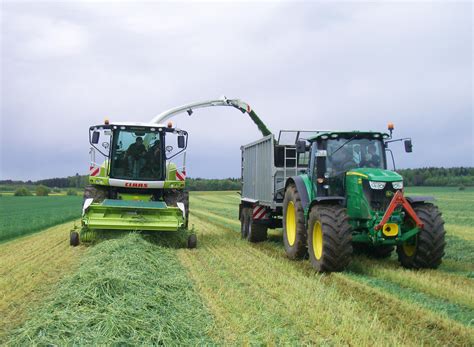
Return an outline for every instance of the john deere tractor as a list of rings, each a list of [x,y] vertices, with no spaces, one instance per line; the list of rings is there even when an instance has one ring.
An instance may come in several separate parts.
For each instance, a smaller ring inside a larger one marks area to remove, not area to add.
[[[90,156],[89,185],[85,188],[80,231],[74,229],[70,234],[70,244],[76,247],[80,241],[90,241],[103,230],[120,230],[174,232],[188,229],[189,203],[189,195],[185,189],[186,167],[186,152],[188,141],[188,133],[181,129],[174,127],[171,122],[164,124],[170,118],[182,113],[192,114],[194,109],[216,106],[230,106],[248,114],[264,134],[268,131],[249,105],[237,99],[224,98],[188,104],[171,109],[160,114],[147,123],[111,123],[107,120],[102,124],[89,127]],[[197,242],[195,234],[191,233],[188,239],[188,247],[195,248]]]
[[[401,265],[407,268],[438,268],[444,255],[445,239],[444,223],[439,210],[432,202],[433,198],[417,196],[408,197],[404,195],[403,177],[394,171],[387,170],[387,153],[394,159],[388,147],[389,142],[404,141],[406,152],[412,152],[411,139],[392,140],[393,125],[389,124],[390,134],[377,132],[343,132],[339,131],[319,132],[305,141],[299,141],[296,145],[298,154],[310,153],[307,172],[290,178],[286,182],[282,209],[284,234],[284,243],[287,254],[293,258],[303,256],[307,252],[314,269],[322,272],[341,271],[349,264],[353,251],[363,251],[374,257],[382,258],[389,257],[395,247]]]

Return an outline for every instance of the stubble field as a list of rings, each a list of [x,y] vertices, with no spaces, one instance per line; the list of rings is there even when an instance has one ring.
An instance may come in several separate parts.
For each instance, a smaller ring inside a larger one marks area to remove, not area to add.
[[[239,196],[236,192],[197,192],[191,194],[191,222],[197,231],[199,245],[196,250],[184,249],[180,235],[152,237],[125,233],[92,246],[68,247],[68,237],[71,223],[62,224],[38,233],[0,244],[0,318],[0,341],[9,344],[132,344],[248,344],[389,345],[474,345],[474,194],[472,190],[462,191],[446,188],[411,189],[412,194],[435,195],[446,222],[447,238],[446,256],[439,270],[412,271],[400,268],[395,255],[385,260],[376,260],[356,255],[347,271],[328,275],[315,274],[307,260],[289,261],[284,254],[280,230],[271,232],[268,241],[254,245],[240,239],[240,225],[237,219]]]

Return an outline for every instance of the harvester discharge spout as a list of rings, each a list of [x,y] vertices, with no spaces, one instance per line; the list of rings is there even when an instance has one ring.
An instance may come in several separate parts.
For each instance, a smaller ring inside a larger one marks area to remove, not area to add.
[[[192,103],[176,107],[161,113],[152,119],[150,123],[159,123],[163,124],[167,120],[178,114],[186,112],[191,115],[195,109],[208,107],[219,106],[228,106],[233,107],[239,110],[243,113],[247,113],[252,120],[257,126],[263,136],[267,136],[271,134],[271,132],[264,123],[258,116],[248,103],[244,102],[239,99],[227,99],[225,96],[220,99],[211,100],[200,102]]]

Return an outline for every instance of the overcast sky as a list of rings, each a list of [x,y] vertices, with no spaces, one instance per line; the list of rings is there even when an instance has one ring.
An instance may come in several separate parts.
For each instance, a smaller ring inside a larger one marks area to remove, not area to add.
[[[413,138],[414,152],[408,155],[401,150],[403,144],[393,144],[398,167],[445,166],[474,166],[473,141],[473,10],[471,2],[400,2],[396,3],[324,2],[209,3],[39,2],[1,2],[1,156],[0,179],[37,179],[87,173],[89,162],[88,127],[108,118],[112,121],[148,121],[163,110],[185,103],[224,96],[246,100],[274,133],[282,129],[302,129],[385,130],[387,122],[395,122],[395,136]],[[192,116],[182,115],[174,119],[175,124],[189,132],[188,173],[194,177],[240,177],[240,146],[259,138],[260,134],[252,122],[235,109],[215,108],[196,111]]]

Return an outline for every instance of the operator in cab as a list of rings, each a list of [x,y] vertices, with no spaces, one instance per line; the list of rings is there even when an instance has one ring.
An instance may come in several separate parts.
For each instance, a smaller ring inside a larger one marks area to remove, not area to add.
[[[134,178],[138,178],[142,169],[145,164],[145,156],[147,152],[145,145],[143,143],[143,137],[137,137],[135,143],[131,144],[127,150],[126,155],[128,163],[128,167],[129,173]]]
[[[380,167],[381,159],[377,152],[375,144],[369,144],[367,148],[367,154],[366,154],[364,159],[361,163],[361,167],[365,167],[374,168]]]

